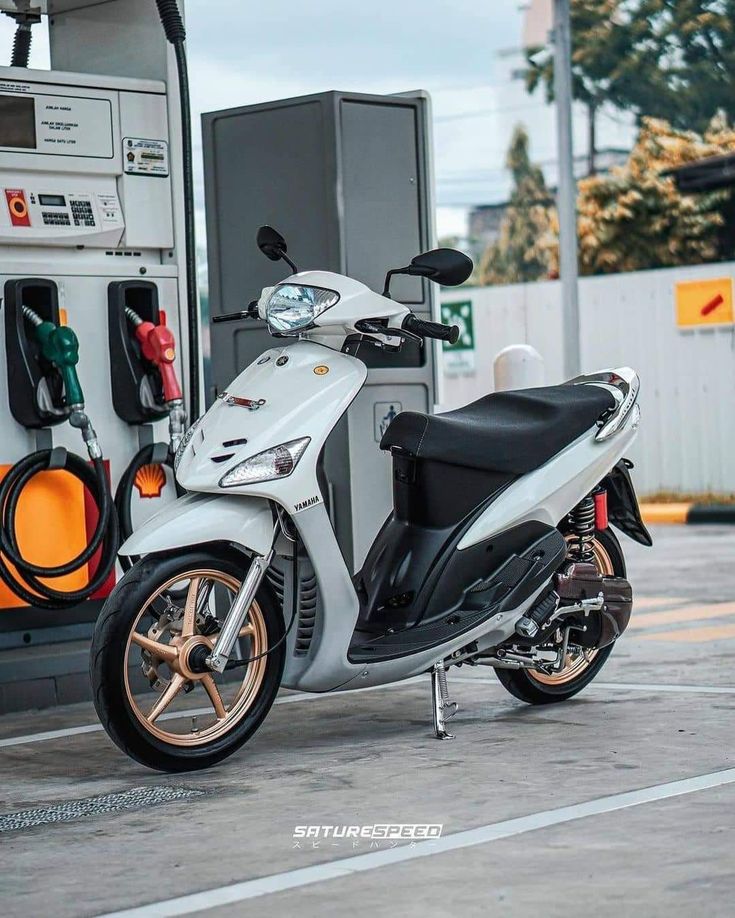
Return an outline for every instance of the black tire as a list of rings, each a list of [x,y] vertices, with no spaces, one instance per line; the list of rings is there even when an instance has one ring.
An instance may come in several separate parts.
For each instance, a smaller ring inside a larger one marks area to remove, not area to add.
[[[197,746],[185,747],[162,741],[147,730],[133,711],[126,684],[125,664],[129,637],[142,608],[155,591],[177,574],[205,567],[241,581],[248,564],[247,558],[225,551],[218,555],[202,550],[194,550],[173,556],[148,556],[134,565],[121,579],[105,603],[96,625],[90,652],[90,675],[96,711],[105,730],[122,751],[145,766],[164,772],[183,772],[211,767],[232,754],[254,734],[268,713],[280,686],[285,659],[285,642],[276,646],[284,632],[283,615],[270,587],[264,582],[256,597],[267,635],[267,646],[274,649],[266,656],[265,673],[255,696],[245,714],[223,735]]]
[[[525,670],[495,669],[496,676],[504,687],[519,700],[535,705],[556,703],[569,699],[585,688],[598,675],[615,646],[614,643],[597,652],[593,661],[575,679],[556,685],[542,683],[533,677],[532,672]],[[596,532],[595,539],[609,556],[615,576],[626,577],[626,568],[623,552],[618,540],[610,528]]]

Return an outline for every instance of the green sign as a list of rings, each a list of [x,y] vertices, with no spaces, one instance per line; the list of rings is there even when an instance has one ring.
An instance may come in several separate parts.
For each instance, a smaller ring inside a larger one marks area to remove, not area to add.
[[[441,316],[443,324],[457,325],[460,331],[458,341],[454,344],[444,341],[442,345],[444,351],[450,351],[454,352],[474,350],[475,344],[472,301],[468,300],[451,303],[442,303],[441,308]]]

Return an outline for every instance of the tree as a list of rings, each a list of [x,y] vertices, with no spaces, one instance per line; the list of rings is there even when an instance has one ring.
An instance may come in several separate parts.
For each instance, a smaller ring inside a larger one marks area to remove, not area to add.
[[[599,108],[609,100],[610,88],[621,60],[630,50],[626,43],[630,38],[619,26],[623,0],[572,0],[570,10],[572,42],[572,96],[588,108],[588,173],[595,174],[596,118]],[[526,87],[530,94],[543,84],[549,103],[554,99],[554,70],[552,48],[532,47],[527,50],[528,67],[525,72]]]
[[[735,117],[735,101],[732,90],[735,73],[735,31],[733,27],[735,0],[627,0],[628,20],[620,25],[629,32],[633,52],[623,64],[611,101],[619,108],[631,107],[640,116],[648,115],[668,120],[675,127],[705,132],[711,118],[719,111],[726,112],[731,122]]]
[[[548,240],[551,225],[553,200],[547,189],[542,170],[530,162],[528,133],[519,124],[514,131],[507,156],[506,164],[513,177],[513,188],[508,206],[501,222],[498,241],[487,249],[481,261],[479,273],[481,284],[513,283],[537,280],[547,275],[549,259],[553,240]]]
[[[687,163],[735,151],[735,130],[723,114],[714,117],[703,135],[677,129],[661,119],[644,118],[635,145],[625,165],[613,168],[609,174],[589,177],[578,182],[578,228],[580,273],[584,275],[604,274],[715,261],[732,257],[735,220],[735,193],[729,189],[691,195],[680,193],[669,170]],[[513,175],[514,189],[500,228],[499,240],[487,249],[480,262],[479,281],[485,284],[519,283],[558,276],[558,216],[540,169],[530,162],[527,132],[520,126],[515,130],[506,162]]]
[[[626,164],[612,169],[610,175],[590,177],[579,182],[578,207],[578,225],[580,272],[584,274],[612,273],[712,261],[732,256],[732,238],[723,233],[726,213],[732,202],[732,192],[728,189],[693,195],[681,194],[667,171],[685,163],[735,150],[735,132],[722,115],[713,119],[704,135],[672,128],[667,122],[649,118],[644,119],[635,145]],[[557,227],[553,213],[547,245],[547,258],[553,272],[558,266]]]
[[[590,116],[590,148],[592,155],[590,173],[594,172],[595,114],[604,103],[634,114],[639,123],[646,116],[664,119],[677,128],[705,131],[711,118],[720,110],[735,120],[735,95],[732,90],[735,79],[735,0],[571,0],[573,95],[587,106]],[[533,48],[528,50],[527,88],[531,93],[544,84],[549,99],[553,98],[553,59],[549,49]]]

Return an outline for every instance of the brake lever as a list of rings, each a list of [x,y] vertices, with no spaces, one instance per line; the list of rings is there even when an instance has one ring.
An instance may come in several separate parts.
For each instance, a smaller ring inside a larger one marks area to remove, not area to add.
[[[397,337],[404,340],[414,341],[421,347],[423,347],[423,339],[419,336],[402,328],[397,328],[380,325],[369,320],[359,320],[355,326],[360,332],[365,332],[371,334],[377,334],[392,337]]]

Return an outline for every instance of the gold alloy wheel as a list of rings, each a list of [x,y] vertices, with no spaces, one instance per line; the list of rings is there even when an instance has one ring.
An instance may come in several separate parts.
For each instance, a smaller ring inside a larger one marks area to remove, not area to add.
[[[561,671],[549,674],[534,670],[526,670],[530,679],[543,685],[556,686],[563,685],[579,677],[592,663],[597,655],[598,651],[584,649],[578,652],[567,654],[564,667]],[[608,553],[597,539],[593,542],[594,560],[599,572],[603,576],[614,576],[614,571],[613,563]]]
[[[267,668],[268,658],[262,655],[268,648],[266,623],[261,607],[254,601],[239,635],[242,658],[260,657],[235,672],[244,674],[240,681],[223,681],[218,674],[195,672],[189,665],[191,651],[202,644],[211,649],[218,634],[200,634],[201,623],[212,613],[210,603],[227,597],[228,601],[220,610],[219,621],[223,621],[240,586],[236,578],[216,570],[196,569],[178,574],[161,585],[142,607],[131,628],[125,651],[124,666],[125,691],[133,713],[146,730],[159,740],[179,746],[197,746],[210,742],[228,732],[245,717],[258,695]],[[158,695],[151,704],[151,693],[140,696],[133,693],[130,670],[141,665]],[[183,609],[173,604],[170,597],[182,595],[186,596]],[[160,616],[154,605],[158,599],[168,608]],[[154,624],[144,631],[145,623],[153,617]],[[183,722],[189,726],[175,731]],[[207,702],[204,710],[197,702]]]

